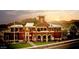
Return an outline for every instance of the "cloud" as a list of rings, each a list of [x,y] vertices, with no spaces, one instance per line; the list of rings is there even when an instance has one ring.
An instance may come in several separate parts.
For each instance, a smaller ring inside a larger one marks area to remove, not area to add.
[[[12,22],[13,20],[17,20],[22,17],[20,17],[20,16],[24,17],[24,15],[26,19],[27,18],[29,14],[30,16],[34,13],[42,12],[44,11],[36,10],[0,10],[0,24]],[[26,16],[27,16],[27,17],[26,18]]]
[[[54,19],[59,18],[63,20],[65,19],[65,20],[69,19],[67,20],[72,19],[79,19],[79,10],[0,10],[0,24],[4,23],[8,23],[14,20],[17,20],[30,17],[35,17],[39,15],[43,15],[46,16],[47,21],[51,21]],[[49,19],[50,20],[48,20],[48,19]]]

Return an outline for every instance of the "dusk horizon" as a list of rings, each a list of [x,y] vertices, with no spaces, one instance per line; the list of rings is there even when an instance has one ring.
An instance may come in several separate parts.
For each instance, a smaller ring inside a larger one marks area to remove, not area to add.
[[[45,16],[46,19],[44,19],[48,22],[55,21],[66,21],[75,20],[79,20],[79,15],[78,17],[79,13],[79,10],[0,10],[0,24],[7,24],[14,21],[14,20],[17,21],[28,18],[32,18],[36,17],[40,15]]]

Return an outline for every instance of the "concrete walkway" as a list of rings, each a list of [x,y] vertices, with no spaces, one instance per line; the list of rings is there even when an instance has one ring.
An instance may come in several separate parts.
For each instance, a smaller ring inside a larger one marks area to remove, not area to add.
[[[33,42],[29,42],[27,43],[33,46],[33,47],[36,46]]]
[[[73,39],[75,40],[70,40],[58,42],[48,44],[36,46],[35,44],[29,43],[33,45],[32,47],[28,47],[27,49],[40,49],[53,48],[60,48],[61,45],[68,44],[67,47],[71,44],[74,43],[79,42],[79,39]],[[64,47],[64,46],[63,45],[63,47]],[[25,49],[25,48],[24,47],[24,49]]]

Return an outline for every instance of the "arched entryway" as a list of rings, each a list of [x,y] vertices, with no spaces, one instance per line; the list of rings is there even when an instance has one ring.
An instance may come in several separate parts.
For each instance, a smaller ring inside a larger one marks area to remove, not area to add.
[[[45,43],[46,39],[46,35],[43,36],[43,40]]]
[[[39,41],[41,41],[41,36],[37,36],[37,41],[41,42]]]
[[[51,35],[48,35],[48,41],[51,41]]]

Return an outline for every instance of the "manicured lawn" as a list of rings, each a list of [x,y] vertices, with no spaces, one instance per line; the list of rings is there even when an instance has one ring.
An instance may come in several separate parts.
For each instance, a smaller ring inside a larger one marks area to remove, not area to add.
[[[9,47],[10,48],[16,49],[20,48],[24,48],[31,47],[31,45],[27,43],[25,44],[20,44],[22,43],[18,44],[10,44]]]
[[[32,42],[37,45],[41,45],[53,43],[54,42]]]

